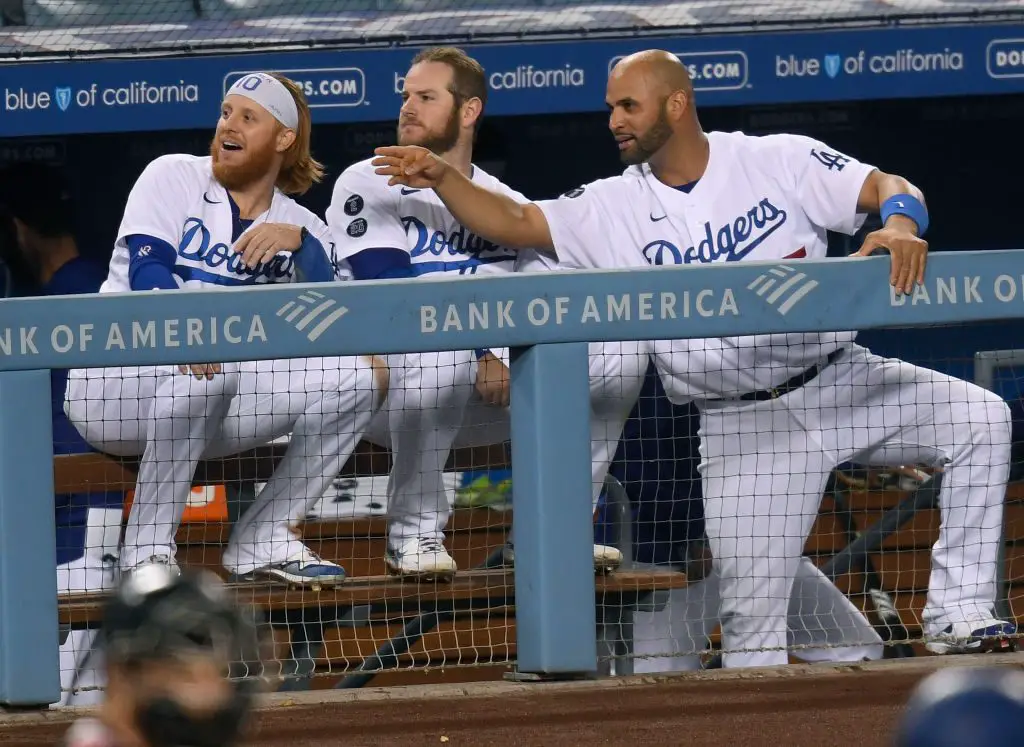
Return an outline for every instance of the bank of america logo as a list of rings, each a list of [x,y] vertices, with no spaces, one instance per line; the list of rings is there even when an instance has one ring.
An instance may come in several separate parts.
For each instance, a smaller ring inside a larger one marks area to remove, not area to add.
[[[820,284],[816,281],[808,279],[805,273],[799,272],[794,268],[786,265],[778,265],[756,278],[747,286],[748,290],[754,291],[761,297],[781,315],[785,316],[798,302]]]
[[[308,340],[315,341],[340,318],[348,312],[347,308],[343,306],[337,307],[336,300],[326,299],[324,295],[315,291],[305,291],[295,300],[289,301],[276,311],[277,317],[282,317],[300,331],[305,331],[311,324],[316,323],[306,334]]]

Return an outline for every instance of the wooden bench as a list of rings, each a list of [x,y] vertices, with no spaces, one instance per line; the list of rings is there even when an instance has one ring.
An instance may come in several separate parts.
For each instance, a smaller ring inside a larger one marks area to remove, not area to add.
[[[441,614],[445,622],[384,663],[399,668],[491,663],[510,666],[515,654],[512,574],[501,570],[470,570],[503,544],[511,514],[483,509],[456,509],[448,528],[447,544],[463,571],[452,585],[423,584],[392,579],[382,575],[387,522],[382,518],[310,523],[301,528],[304,540],[324,556],[342,562],[353,577],[342,589],[317,593],[260,585],[239,586],[236,592],[266,607],[274,623],[286,631],[295,675],[303,678],[311,672],[349,673],[367,663],[421,615]],[[909,632],[918,637],[930,569],[930,549],[938,534],[938,510],[930,509],[917,513],[870,556]],[[597,600],[604,634],[611,633],[610,649],[626,655],[630,651],[629,627],[619,621],[658,591],[686,586],[685,575],[671,571],[627,568],[597,582]],[[101,455],[57,456],[54,461],[56,491],[60,493],[134,488],[137,460],[117,460]],[[201,463],[195,485],[250,483],[267,479],[284,449],[275,444],[232,458]],[[1010,485],[1006,514],[1007,576],[1015,617],[1024,618],[1024,484]],[[178,535],[179,555],[184,563],[220,569],[220,551],[231,529],[228,523],[184,525]],[[804,553],[821,566],[847,546],[851,539],[826,497]],[[848,504],[857,531],[864,532],[908,495],[898,490],[865,490],[849,493]],[[446,467],[450,470],[508,467],[508,445],[454,451]],[[364,441],[347,464],[341,475],[357,477],[386,474],[390,467],[390,453]],[[62,624],[94,625],[101,596],[66,597],[61,604]],[[837,585],[864,609],[870,605],[859,570],[837,578]],[[628,663],[610,653],[617,671],[629,671]]]
[[[480,564],[502,547],[511,524],[511,513],[486,509],[455,509],[447,530],[447,544],[461,570],[451,584],[394,579],[386,575],[383,562],[387,523],[382,517],[310,522],[299,528],[305,542],[323,557],[340,562],[350,573],[344,586],[317,591],[293,589],[267,583],[231,584],[240,600],[261,607],[279,632],[289,679],[286,690],[309,686],[311,672],[335,675],[313,682],[314,686],[337,683],[338,676],[377,661],[380,669],[492,663],[507,669],[515,661],[514,576],[509,569],[479,569]],[[608,645],[608,658],[631,651],[630,628],[619,624],[624,609],[636,609],[656,592],[686,586],[685,574],[665,569],[624,567],[615,573],[595,579],[601,638]],[[97,453],[54,457],[54,480],[56,493],[134,489],[139,459],[117,459]],[[286,448],[275,444],[227,458],[200,463],[193,484],[239,486],[267,480]],[[207,522],[183,525],[178,532],[179,562],[187,566],[203,566],[225,575],[219,559],[231,529],[230,523]],[[508,467],[511,459],[508,444],[452,451],[447,471]],[[97,624],[104,594],[62,595],[59,606],[61,624],[68,627],[92,627]],[[389,451],[362,441],[339,476],[358,477],[388,474],[391,464]],[[433,629],[409,638],[404,627],[425,619]],[[409,650],[381,662],[374,654],[394,648],[396,640]]]

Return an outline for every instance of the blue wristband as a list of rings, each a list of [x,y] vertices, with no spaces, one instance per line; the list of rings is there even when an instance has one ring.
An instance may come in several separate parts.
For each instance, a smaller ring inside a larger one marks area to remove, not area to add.
[[[918,236],[922,236],[926,233],[929,223],[927,208],[915,197],[909,194],[896,194],[886,199],[879,210],[883,226],[892,215],[902,215],[914,221],[918,228]]]
[[[474,352],[477,360],[481,359],[491,351],[484,349],[475,349]]]

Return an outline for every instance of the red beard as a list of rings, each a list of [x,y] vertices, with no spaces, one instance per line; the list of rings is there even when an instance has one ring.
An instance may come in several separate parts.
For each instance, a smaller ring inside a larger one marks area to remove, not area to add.
[[[211,143],[210,152],[212,159],[213,173],[218,182],[228,190],[240,190],[264,178],[271,170],[276,153],[273,148],[269,147],[261,151],[250,152],[242,163],[229,165],[219,161],[220,143],[216,136]]]

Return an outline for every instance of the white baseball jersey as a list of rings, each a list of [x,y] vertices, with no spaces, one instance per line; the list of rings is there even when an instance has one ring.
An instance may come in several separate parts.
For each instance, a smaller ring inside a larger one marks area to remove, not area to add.
[[[445,273],[468,275],[516,271],[517,264],[535,258],[534,252],[527,252],[518,260],[516,252],[471,233],[454,218],[433,190],[387,185],[387,179],[375,174],[369,159],[346,168],[336,182],[331,204],[326,213],[327,221],[333,232],[339,258],[346,258],[365,250],[379,248],[405,249],[409,252],[413,271],[417,276]],[[506,195],[520,203],[530,201],[475,165],[472,172],[473,182],[487,189]]]
[[[247,268],[232,247],[235,218],[227,191],[213,176],[211,157],[173,154],[157,158],[148,165],[134,185],[128,198],[106,279],[100,289],[100,293],[130,291],[127,237],[134,234],[151,236],[169,243],[178,252],[173,273],[180,287],[234,286],[295,281],[295,263],[291,252],[281,252],[272,260],[253,269]],[[263,223],[282,223],[305,227],[323,246],[339,275],[344,275],[347,267],[338,267],[327,226],[311,212],[275,188],[270,208],[254,220],[246,230]]]
[[[537,202],[547,219],[560,264],[572,267],[600,268],[825,257],[827,248],[827,229],[853,235],[867,216],[857,213],[857,200],[864,181],[874,169],[815,140],[795,135],[748,136],[742,133],[710,132],[710,160],[702,178],[687,192],[659,182],[647,165],[629,167],[621,176],[600,180],[569,191],[559,199]],[[838,347],[854,339],[854,332],[733,337],[673,342],[674,349],[687,351],[673,363],[675,373],[684,380],[676,392],[696,398],[721,398],[777,386],[815,364]]]

